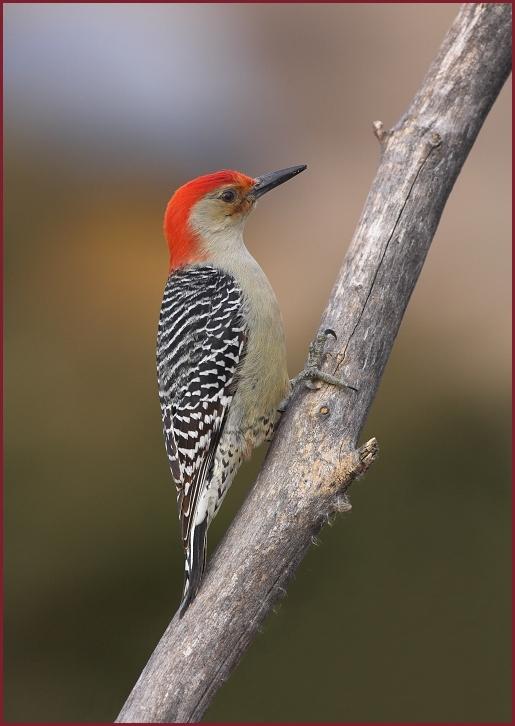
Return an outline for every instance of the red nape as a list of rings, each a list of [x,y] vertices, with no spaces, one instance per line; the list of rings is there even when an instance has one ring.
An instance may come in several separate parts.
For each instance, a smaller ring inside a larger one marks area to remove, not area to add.
[[[219,187],[229,184],[236,184],[243,187],[248,187],[255,183],[253,179],[242,173],[230,170],[222,170],[193,179],[177,189],[171,198],[167,206],[164,219],[164,233],[168,244],[170,255],[170,272],[184,265],[199,259],[200,255],[198,238],[189,225],[189,217],[192,206],[208,193]]]

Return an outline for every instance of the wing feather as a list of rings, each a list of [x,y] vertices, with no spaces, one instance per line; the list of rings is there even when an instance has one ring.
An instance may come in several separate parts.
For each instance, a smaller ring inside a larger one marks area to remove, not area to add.
[[[228,410],[237,386],[238,372],[244,359],[247,336],[244,314],[244,295],[232,276],[212,266],[203,265],[184,268],[169,276],[165,289],[158,328],[157,349],[158,380],[166,450],[176,487],[182,540],[186,548],[200,493],[208,482],[217,445],[223,430]]]

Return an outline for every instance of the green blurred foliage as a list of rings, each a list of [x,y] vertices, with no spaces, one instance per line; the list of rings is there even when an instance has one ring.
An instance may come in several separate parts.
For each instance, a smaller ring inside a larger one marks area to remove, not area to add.
[[[145,323],[135,324],[131,312],[141,301],[124,299],[122,286],[114,282],[108,311],[89,270],[74,262],[76,250],[61,258],[62,239],[45,234],[45,217],[58,201],[67,212],[59,217],[69,234],[77,214],[74,183],[50,188],[26,176],[17,183],[14,170],[8,165],[6,289],[6,526],[5,699],[7,720],[46,721],[111,720],[167,623],[180,595],[182,564],[175,519],[175,503],[164,454],[154,378],[153,337],[162,274],[157,274]],[[266,623],[264,631],[207,713],[206,720],[293,720],[448,721],[509,721],[510,627],[509,407],[507,401],[475,392],[473,396],[453,391],[451,380],[432,378],[425,342],[401,333],[364,434],[377,435],[382,454],[370,473],[353,488],[353,512],[322,532],[319,546],[312,548],[277,615]],[[211,532],[212,550],[240,504],[258,468],[259,456],[243,470]],[[29,218],[17,206],[31,183],[38,184]],[[30,243],[33,218],[38,220],[38,245]],[[91,205],[102,205],[96,190],[85,191]],[[46,223],[54,233],[54,219]]]

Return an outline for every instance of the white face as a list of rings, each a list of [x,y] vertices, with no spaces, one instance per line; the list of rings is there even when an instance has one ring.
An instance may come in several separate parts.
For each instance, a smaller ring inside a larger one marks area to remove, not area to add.
[[[234,185],[227,185],[207,194],[192,207],[190,214],[190,224],[200,237],[206,252],[217,252],[235,245],[242,244],[243,229],[247,218],[255,203],[255,199],[251,196],[252,188],[244,188]]]

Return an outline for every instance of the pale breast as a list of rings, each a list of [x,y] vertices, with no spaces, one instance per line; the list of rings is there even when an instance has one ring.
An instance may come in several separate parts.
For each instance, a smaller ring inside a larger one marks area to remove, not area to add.
[[[287,369],[287,362],[285,338],[280,309],[274,292],[266,276],[256,261],[251,258],[254,264],[248,266],[245,275],[237,279],[245,296],[245,309],[248,322],[248,338],[245,358],[241,368],[239,385],[233,403],[241,408],[242,417],[241,426],[253,427],[259,418],[274,416],[278,405],[288,393],[290,384]]]

